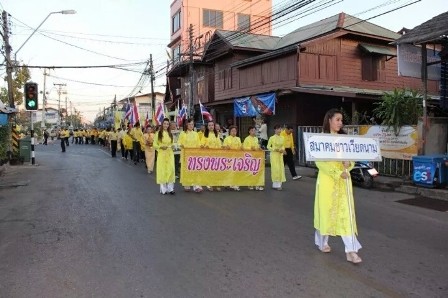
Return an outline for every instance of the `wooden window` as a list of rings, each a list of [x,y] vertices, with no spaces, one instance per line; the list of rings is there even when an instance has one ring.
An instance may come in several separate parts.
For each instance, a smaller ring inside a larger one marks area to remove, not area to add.
[[[386,57],[382,55],[363,55],[362,58],[362,80],[369,81],[384,81],[387,79],[385,78],[386,70],[385,72],[386,67],[385,65],[386,61]]]
[[[223,27],[223,12],[221,11],[215,10],[203,9],[203,26],[217,28],[222,29]]]

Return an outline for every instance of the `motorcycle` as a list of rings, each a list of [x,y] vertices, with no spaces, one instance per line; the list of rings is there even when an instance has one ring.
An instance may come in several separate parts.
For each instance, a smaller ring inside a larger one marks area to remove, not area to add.
[[[377,170],[374,168],[373,163],[369,162],[361,161],[356,161],[353,168],[350,172],[351,178],[354,183],[362,187],[369,189],[373,187],[374,183],[374,178],[379,174]]]

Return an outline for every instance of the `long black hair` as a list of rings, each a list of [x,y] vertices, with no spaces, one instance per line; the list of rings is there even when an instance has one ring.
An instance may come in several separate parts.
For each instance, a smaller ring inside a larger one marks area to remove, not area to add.
[[[334,108],[326,112],[323,123],[323,132],[326,133],[331,133],[330,126],[330,119],[331,119],[337,114],[343,115],[342,111],[338,109]],[[338,132],[338,134],[346,134],[346,132],[341,128]]]
[[[158,141],[161,142],[162,142],[163,136],[163,124],[166,120],[169,124],[170,122],[171,121],[167,118],[164,118],[161,125],[160,125],[158,133]],[[167,131],[171,139],[171,144],[173,141],[173,136],[171,132],[170,126],[168,126]]]
[[[209,133],[208,124],[211,122],[215,124],[213,121],[209,121],[205,127],[204,137],[208,138],[209,137]],[[215,137],[218,137],[218,133],[215,126],[214,125],[214,129],[213,131],[215,135]]]

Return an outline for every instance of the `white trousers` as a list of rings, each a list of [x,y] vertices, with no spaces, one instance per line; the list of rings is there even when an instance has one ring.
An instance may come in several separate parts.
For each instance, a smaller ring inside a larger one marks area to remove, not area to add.
[[[160,193],[165,194],[169,192],[174,191],[174,183],[163,183],[165,184],[160,184]]]
[[[358,250],[362,248],[362,247],[358,240],[357,239],[356,235],[352,235],[354,236],[341,236],[342,239],[344,243],[346,253],[351,252],[358,252]],[[329,237],[328,235],[321,235],[319,231],[317,229],[315,232],[315,243],[321,251],[325,245],[328,245],[328,241]]]

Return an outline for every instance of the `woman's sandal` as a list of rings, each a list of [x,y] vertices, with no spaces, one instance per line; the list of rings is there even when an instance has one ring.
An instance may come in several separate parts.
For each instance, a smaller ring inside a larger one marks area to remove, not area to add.
[[[353,262],[351,263],[357,264],[362,262],[362,259],[358,256],[356,252],[348,252],[350,253],[346,253],[348,263],[349,262]]]
[[[324,245],[322,249],[320,250],[324,253],[330,253],[331,251],[331,247],[328,245]]]

